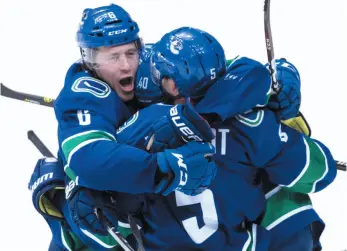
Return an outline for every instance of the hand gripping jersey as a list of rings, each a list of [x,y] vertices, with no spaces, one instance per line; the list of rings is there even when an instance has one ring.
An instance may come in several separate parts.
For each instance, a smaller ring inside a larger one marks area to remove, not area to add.
[[[261,225],[270,230],[275,226],[285,226],[280,232],[284,235],[299,230],[319,218],[309,203],[309,197],[303,193],[321,190],[333,180],[336,174],[333,158],[327,148],[319,142],[306,137],[290,128],[277,123],[274,114],[266,109],[262,109],[229,119],[215,128],[216,136],[214,143],[217,149],[216,160],[220,167],[214,181],[208,189],[199,196],[188,196],[178,192],[173,193],[166,197],[158,196],[148,196],[147,204],[144,210],[145,223],[143,232],[144,244],[147,250],[249,250],[266,250],[270,236],[265,230],[252,222],[260,221],[266,203],[271,206],[268,211],[272,214],[266,212]],[[167,113],[171,106],[163,105],[153,105],[136,113],[118,132],[116,137],[119,142],[126,143],[143,148],[147,130],[154,121]],[[294,194],[294,198],[273,197],[273,202],[265,200],[271,198],[268,193],[266,198],[260,185],[253,183],[258,169],[266,170],[269,181],[279,184],[283,191],[288,191]],[[284,211],[281,202],[289,206]]]
[[[250,247],[254,245],[253,238],[258,238],[265,234],[265,230],[255,224],[244,228],[245,220],[254,221],[260,216],[266,204],[262,190],[257,186],[252,186],[252,180],[255,176],[256,169],[237,163],[232,160],[227,160],[219,170],[209,189],[197,196],[187,196],[177,191],[167,196],[148,195],[146,205],[143,210],[145,220],[143,240],[146,250],[191,250],[195,248],[203,250],[240,250],[244,247]],[[165,115],[172,106],[157,104],[144,109],[137,113],[122,126],[118,129],[116,137],[119,142],[125,142],[137,147],[144,147],[145,138],[152,123],[160,117]],[[228,170],[228,165],[232,165],[235,170],[240,169],[248,171],[248,175],[241,176],[232,170]],[[267,241],[257,246],[261,247],[263,244],[264,249],[258,249],[266,251]],[[255,203],[256,207],[249,203]],[[268,240],[264,236],[263,240]]]

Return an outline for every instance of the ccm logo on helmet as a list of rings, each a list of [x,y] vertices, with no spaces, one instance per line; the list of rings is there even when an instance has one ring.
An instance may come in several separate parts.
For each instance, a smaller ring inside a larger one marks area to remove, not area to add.
[[[121,34],[127,32],[127,29],[119,29],[121,30],[117,30],[108,32],[108,34],[109,36]]]
[[[196,135],[195,134],[184,122],[180,122],[181,118],[182,117],[178,116],[177,105],[170,109],[170,115],[172,120],[175,125],[181,132],[181,133],[189,139],[197,141],[203,141],[201,138]]]

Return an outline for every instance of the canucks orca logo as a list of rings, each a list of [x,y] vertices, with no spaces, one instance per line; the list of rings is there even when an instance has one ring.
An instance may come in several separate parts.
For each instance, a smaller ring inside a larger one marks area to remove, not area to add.
[[[106,98],[111,92],[111,90],[109,86],[104,82],[94,78],[90,77],[80,77],[74,82],[71,88],[73,92],[86,92],[90,93],[99,98]]]
[[[255,127],[259,126],[262,122],[264,118],[264,112],[263,110],[259,110],[259,111],[251,113],[247,112],[244,114],[248,114],[247,116],[237,115],[235,116],[238,121],[250,127]]]
[[[172,38],[170,42],[170,50],[173,54],[178,55],[180,50],[184,49],[183,48],[182,42],[176,38]]]

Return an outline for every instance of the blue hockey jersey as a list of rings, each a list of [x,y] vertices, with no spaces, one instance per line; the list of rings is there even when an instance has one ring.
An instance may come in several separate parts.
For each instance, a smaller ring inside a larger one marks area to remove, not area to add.
[[[215,179],[207,191],[197,196],[189,196],[176,192],[166,197],[150,195],[144,210],[145,224],[143,235],[146,250],[191,250],[195,249],[204,250],[266,250],[270,237],[264,228],[270,230],[274,229],[279,233],[276,237],[285,236],[299,230],[314,221],[319,220],[318,216],[309,204],[309,197],[300,193],[314,192],[322,189],[334,179],[336,172],[333,159],[328,149],[320,142],[310,139],[288,127],[277,123],[274,114],[266,109],[262,109],[232,118],[214,128],[217,134],[214,143],[217,149],[215,159],[220,166]],[[157,118],[166,114],[170,106],[158,104],[149,107],[138,112],[123,126],[117,132],[116,140],[143,148],[146,135],[151,125]],[[265,201],[271,197],[269,193],[265,198],[263,189],[253,182],[259,168],[266,170],[270,181],[280,185],[283,190],[301,196],[301,200],[282,197],[273,197],[273,201]],[[266,204],[270,206],[262,222],[263,228],[255,224],[244,226],[245,222],[259,222]],[[283,207],[281,203],[291,207]],[[299,218],[303,222],[297,222]]]
[[[81,62],[77,62],[70,67],[65,79],[65,84],[56,101],[55,106],[55,112],[58,123],[58,137],[60,149],[62,153],[65,171],[70,178],[74,180],[78,178],[78,184],[87,187],[99,190],[107,190],[120,191],[132,193],[147,192],[154,192],[154,178],[157,167],[155,154],[150,154],[140,149],[127,145],[121,144],[116,141],[114,136],[118,127],[122,124],[132,115],[125,104],[121,101],[117,94],[105,83],[98,79],[92,77],[88,72],[84,70]],[[127,157],[131,154],[132,158]]]
[[[320,191],[332,182],[336,176],[336,167],[335,162],[328,148],[323,144],[282,124],[277,123],[274,114],[266,109],[262,109],[247,114],[239,115],[234,119],[227,120],[216,129],[216,141],[217,156],[223,159],[222,155],[244,164],[257,167],[259,171],[265,172],[263,180],[263,188],[266,200],[266,210],[261,225],[271,232],[271,241],[274,246],[284,238],[293,234],[315,221],[325,225],[314,209],[308,194]],[[243,170],[238,171],[242,174]]]
[[[255,244],[252,238],[257,237],[259,250],[266,250],[268,243],[265,229],[254,224],[249,228],[244,227],[245,220],[254,221],[261,215],[265,206],[263,191],[256,185],[251,185],[257,170],[251,166],[247,166],[228,159],[221,166],[211,186],[202,194],[195,196],[188,196],[177,191],[165,197],[153,195],[147,196],[146,206],[143,210],[143,216],[145,220],[143,231],[143,239],[146,250],[192,250],[196,249],[203,250],[241,250],[245,248],[250,250]],[[166,114],[171,106],[162,104],[157,104],[144,109],[135,114],[125,125],[119,128],[116,136],[117,140],[137,147],[144,148],[145,139],[153,122],[160,117]],[[239,169],[249,173],[242,177],[235,171]],[[228,196],[224,197],[227,191]],[[227,167],[231,165],[232,169]]]
[[[224,76],[218,80],[215,84],[210,87],[204,97],[196,106],[196,110],[201,114],[216,114],[220,117],[216,122],[220,122],[239,114],[241,114],[255,107],[263,107],[266,105],[271,94],[271,80],[269,72],[266,67],[257,61],[246,57],[237,57],[231,61]]]

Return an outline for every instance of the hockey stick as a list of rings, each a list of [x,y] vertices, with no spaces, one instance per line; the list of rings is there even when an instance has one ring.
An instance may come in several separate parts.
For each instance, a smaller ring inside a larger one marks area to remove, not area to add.
[[[117,243],[119,243],[122,248],[126,251],[134,251],[134,250],[123,236],[117,231],[115,231],[115,227],[111,226],[107,219],[102,212],[102,210],[96,208],[95,213],[101,222],[106,228],[109,234],[115,239]]]
[[[55,107],[54,106],[55,99],[50,98],[46,97],[29,94],[25,93],[19,92],[12,90],[4,85],[5,84],[0,83],[0,90],[1,96],[2,96],[23,101],[30,103],[51,107]]]
[[[134,251],[134,250],[127,241],[119,232],[115,232],[113,227],[109,225],[107,220],[103,215],[101,210],[96,210],[97,217],[101,220],[107,229],[108,232],[125,251]],[[31,130],[27,132],[27,136],[28,138],[40,152],[40,153],[46,157],[54,157],[54,156],[35,133]]]
[[[281,88],[280,84],[277,80],[276,62],[275,61],[274,51],[270,21],[270,0],[265,0],[264,7],[264,20],[265,38],[266,46],[270,72],[272,81],[272,88],[277,94]]]
[[[277,74],[275,58],[274,53],[274,48],[273,44],[271,28],[270,23],[270,0],[265,0],[264,5],[264,21],[265,37],[267,53],[268,60],[270,72],[272,79],[272,87],[275,92],[278,92],[281,88],[280,84],[277,80],[276,75]],[[342,161],[336,161],[336,165],[337,169],[343,171],[347,171],[347,163]],[[305,119],[302,114],[302,117],[305,121]],[[308,125],[307,121],[306,124]]]
[[[336,159],[336,163],[337,169],[343,171],[347,171],[347,163],[343,161],[337,161]]]
[[[28,138],[35,146],[40,152],[43,156],[48,157],[54,157],[54,156],[50,151],[44,144],[36,134],[31,130],[30,129],[27,133],[27,136]]]

